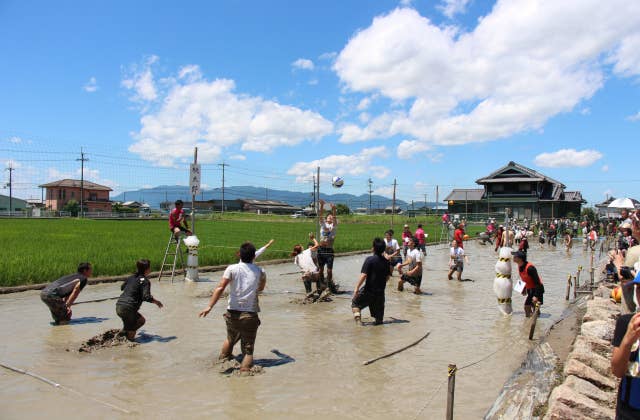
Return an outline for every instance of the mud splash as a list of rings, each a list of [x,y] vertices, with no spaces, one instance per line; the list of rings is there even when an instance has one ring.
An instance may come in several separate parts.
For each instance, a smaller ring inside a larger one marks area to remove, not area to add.
[[[139,343],[131,342],[123,335],[120,335],[121,330],[117,329],[112,329],[95,336],[82,343],[78,350],[79,352],[90,353],[99,349],[108,348],[124,345],[130,348],[137,346]]]

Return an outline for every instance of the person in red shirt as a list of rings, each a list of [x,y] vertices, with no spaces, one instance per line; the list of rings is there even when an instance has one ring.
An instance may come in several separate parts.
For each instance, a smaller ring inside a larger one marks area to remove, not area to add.
[[[464,224],[460,223],[457,229],[455,230],[454,235],[454,239],[457,243],[460,248],[464,248],[463,240],[465,232],[464,229]]]
[[[418,247],[417,247],[422,253],[426,255],[426,244],[425,237],[426,239],[425,233],[423,229],[422,224],[418,224],[417,229],[414,236],[418,239]]]
[[[185,219],[185,213],[183,209],[183,200],[178,200],[174,203],[176,207],[170,211],[169,218],[169,226],[170,230],[174,235],[176,239],[183,233],[187,236],[191,235],[192,233],[189,229],[188,223]]]
[[[497,252],[499,248],[503,246],[503,237],[505,230],[503,226],[501,224],[498,230],[497,229],[496,238],[495,249],[493,249]]]
[[[405,258],[406,258],[409,247],[409,242],[412,238],[413,236],[411,232],[410,228],[408,224],[405,224],[403,230],[401,238],[402,238],[403,248],[403,254]]]
[[[522,294],[527,297],[526,298],[524,306],[526,318],[532,315],[535,304],[543,305],[544,286],[535,266],[527,261],[527,254],[521,251],[516,251],[512,253],[513,257],[513,261],[517,264],[520,277],[525,284]]]

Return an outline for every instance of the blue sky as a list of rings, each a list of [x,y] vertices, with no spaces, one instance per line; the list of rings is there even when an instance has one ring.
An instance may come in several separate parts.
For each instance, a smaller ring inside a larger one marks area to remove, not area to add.
[[[435,185],[440,185],[441,198],[453,187],[472,187],[476,179],[513,160],[563,181],[569,190],[579,189],[592,205],[608,195],[640,197],[640,177],[634,174],[634,160],[625,157],[636,150],[640,128],[640,12],[638,2],[610,1],[605,11],[597,1],[467,0],[273,2],[188,2],[188,7],[174,2],[30,2],[0,1],[0,161],[14,165],[16,196],[39,196],[38,184],[62,177],[78,177],[80,147],[88,153],[88,178],[111,186],[117,191],[164,184],[187,184],[186,166],[197,143],[205,169],[203,181],[208,187],[220,187],[220,161],[228,162],[227,185],[251,185],[303,191],[310,190],[309,175],[321,165],[324,191],[330,190],[328,178],[336,174],[345,177],[345,193],[364,194],[370,176],[378,193],[389,196],[394,177],[398,179],[398,197],[409,200],[435,199]]]

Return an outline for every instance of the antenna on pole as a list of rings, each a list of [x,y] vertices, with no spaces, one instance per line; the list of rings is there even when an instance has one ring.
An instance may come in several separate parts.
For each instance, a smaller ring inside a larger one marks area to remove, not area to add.
[[[80,190],[81,188],[80,197],[80,210],[79,215],[80,217],[84,217],[84,162],[89,160],[89,159],[85,157],[85,152],[84,154],[83,149],[81,146],[81,157],[75,161],[81,161],[81,173]]]
[[[393,227],[394,221],[394,217],[396,201],[396,193],[397,181],[394,177],[393,192],[392,206],[391,219],[391,227]]]

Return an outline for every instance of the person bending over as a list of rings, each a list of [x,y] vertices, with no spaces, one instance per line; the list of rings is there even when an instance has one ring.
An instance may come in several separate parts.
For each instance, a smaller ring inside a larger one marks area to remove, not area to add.
[[[402,263],[402,258],[400,254],[401,250],[397,240],[393,238],[394,232],[391,228],[385,232],[385,236],[384,240],[386,248],[384,253],[384,257],[388,260],[390,268],[390,273],[392,276],[394,268],[398,265]]]
[[[121,286],[122,293],[116,303],[116,312],[123,322],[122,334],[125,334],[129,341],[133,341],[135,337],[137,330],[145,324],[146,319],[138,312],[143,302],[150,302],[162,308],[163,304],[151,295],[151,284],[147,277],[151,271],[150,266],[150,261],[147,259],[141,259],[136,262],[136,273],[127,279]]]
[[[243,357],[240,372],[248,372],[253,365],[254,346],[260,321],[258,314],[260,310],[258,300],[258,293],[266,287],[266,275],[263,269],[254,264],[256,248],[252,243],[246,242],[241,245],[239,252],[241,262],[227,267],[220,282],[213,292],[208,306],[199,313],[199,317],[206,317],[221,297],[226,287],[230,285],[229,297],[227,311],[224,315],[227,331],[227,337],[223,344],[218,361],[231,360],[233,348],[240,340]]]
[[[418,248],[417,250],[418,242],[417,238],[412,238],[409,242],[409,251],[406,260],[402,264],[398,265],[398,270],[401,277],[398,283],[398,291],[404,291],[404,283],[407,282],[414,286],[414,294],[423,294],[420,287],[422,280],[422,254]],[[408,266],[407,272],[403,272],[403,267],[405,267]]]
[[[319,269],[313,257],[313,253],[318,249],[319,245],[315,237],[311,237],[312,241],[308,243],[308,247],[305,251],[300,243],[294,246],[291,256],[294,257],[294,264],[296,264],[302,272],[302,279],[307,295],[312,294],[312,283],[316,282],[316,290],[319,294],[322,290],[321,286]]]
[[[386,247],[385,242],[379,238],[375,238],[372,243],[373,255],[366,258],[361,269],[361,274],[355,287],[352,302],[352,310],[356,324],[361,326],[361,310],[368,307],[371,315],[375,320],[375,325],[379,325],[383,323],[385,304],[385,287],[390,275],[389,268],[389,263],[384,254]]]
[[[66,324],[71,320],[72,314],[71,307],[81,291],[87,285],[87,280],[93,273],[91,264],[87,262],[83,262],[78,265],[77,272],[60,278],[45,287],[40,294],[41,300],[48,306],[55,324],[56,325]]]

